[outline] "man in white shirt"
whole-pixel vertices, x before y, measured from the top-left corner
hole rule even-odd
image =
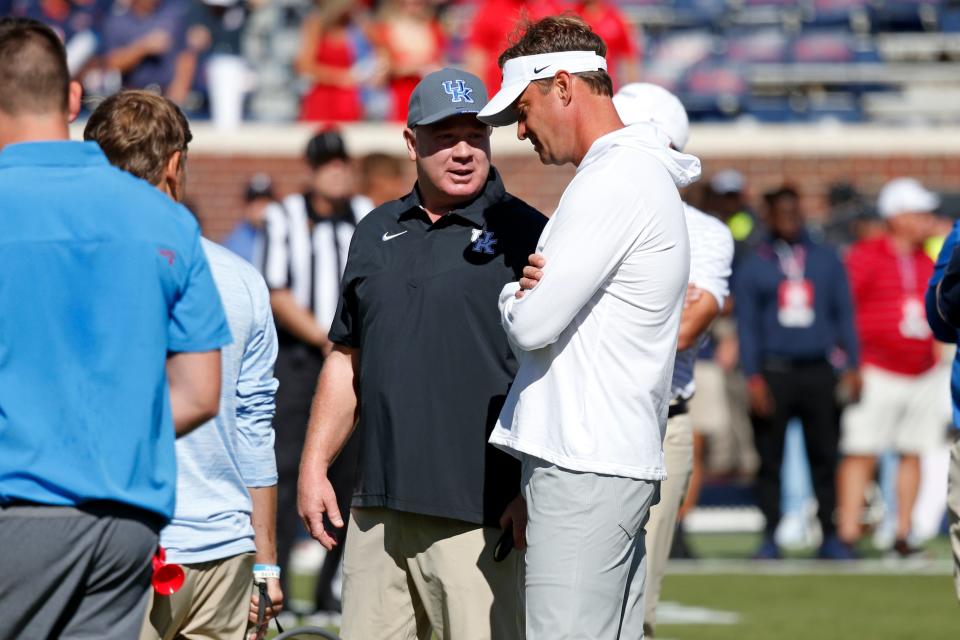
[[[670,385],[689,267],[689,251],[683,207],[676,185],[687,185],[699,176],[699,160],[671,150],[666,136],[647,122],[625,128],[612,102],[612,84],[606,70],[604,42],[577,18],[550,17],[531,25],[521,39],[500,56],[504,79],[501,90],[480,113],[479,119],[497,127],[517,122],[519,139],[530,139],[544,164],[574,163],[578,169],[545,230],[521,282],[507,285],[500,296],[502,324],[519,356],[520,368],[490,441],[523,461],[522,488],[529,512],[526,563],[527,638],[617,638],[641,634],[645,575],[644,526],[666,475],[661,447],[671,396]]]
[[[647,527],[648,570],[645,600],[644,633],[652,637],[660,590],[676,527],[679,509],[686,496],[694,461],[693,426],[687,405],[694,393],[694,367],[702,336],[720,312],[728,295],[734,249],[732,234],[720,220],[684,203],[685,218],[690,242],[690,272],[686,300],[681,318],[672,385],[672,395],[663,447],[668,476],[661,486],[660,502],[652,509]],[[689,121],[683,105],[677,97],[662,87],[648,83],[632,83],[621,88],[612,100],[625,125],[648,121],[665,133],[672,148],[682,152],[689,139]]]

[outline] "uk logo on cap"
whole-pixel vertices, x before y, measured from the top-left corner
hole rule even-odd
[[[442,85],[445,93],[451,96],[451,103],[457,103],[463,102],[470,103],[474,103],[472,96],[473,89],[467,87],[464,80],[459,79],[455,81],[449,80],[443,82]]]

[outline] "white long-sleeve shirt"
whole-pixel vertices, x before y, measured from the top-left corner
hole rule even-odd
[[[540,240],[538,251],[547,259],[542,280],[519,301],[514,296],[519,284],[506,285],[500,296],[502,324],[518,353],[520,368],[490,442],[516,455],[525,453],[573,470],[652,480],[666,478],[661,445],[671,393],[670,387],[690,258],[683,206],[675,185],[687,185],[699,176],[699,160],[673,151],[650,124],[637,124],[600,137],[589,149]]]
[[[685,203],[685,217],[688,231],[691,255],[689,280],[691,284],[713,296],[717,302],[718,308],[722,309],[729,294],[729,281],[732,271],[732,263],[734,252],[734,242],[728,227],[718,219],[703,212]],[[697,340],[693,346],[677,353],[675,363],[672,387],[673,398],[691,399],[694,393],[694,369],[701,340]]]

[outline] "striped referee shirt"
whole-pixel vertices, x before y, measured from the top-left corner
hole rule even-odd
[[[269,205],[265,211],[265,241],[261,269],[270,290],[290,289],[297,303],[311,311],[319,325],[326,331],[331,325],[340,298],[340,284],[356,222],[352,209],[347,213],[322,219],[312,210],[309,194],[292,194],[281,202]]]

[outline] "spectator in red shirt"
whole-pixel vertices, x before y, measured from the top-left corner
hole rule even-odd
[[[375,44],[388,64],[389,85],[392,102],[390,118],[396,121],[406,121],[409,101],[414,89],[424,76],[442,66],[445,47],[445,35],[430,3],[425,0],[388,0],[383,6],[373,35]]]
[[[605,0],[580,0],[574,5],[573,9],[607,45],[607,56],[608,72],[614,83],[614,88],[640,80],[640,51],[632,27],[627,23],[619,9],[612,3]]]
[[[940,199],[912,178],[898,178],[886,184],[879,195],[878,210],[887,223],[885,234],[855,243],[846,259],[852,289],[863,362],[863,388],[860,402],[847,408],[842,421],[841,450],[845,456],[839,475],[839,534],[844,543],[853,544],[860,536],[860,522],[865,491],[879,454],[892,449],[900,455],[897,489],[898,514],[895,550],[903,556],[911,553],[908,538],[920,477],[919,454],[939,444],[949,419],[948,381],[937,366],[934,341],[926,321],[923,295],[934,265],[922,248],[932,231],[933,213]]]
[[[319,122],[338,122],[362,120],[364,115],[361,93],[362,82],[371,80],[365,73],[370,70],[361,67],[357,49],[358,39],[363,37],[362,31],[354,22],[355,7],[351,0],[323,0],[316,2],[316,8],[305,17],[301,32],[301,45],[295,62],[296,68],[300,76],[311,81],[312,85],[302,102],[300,120]]]
[[[509,39],[524,21],[534,22],[547,16],[561,14],[570,8],[559,0],[481,0],[477,7],[469,34],[465,62],[467,70],[482,78],[490,95],[499,90],[501,82],[501,72],[497,62],[500,53],[509,46]]]

